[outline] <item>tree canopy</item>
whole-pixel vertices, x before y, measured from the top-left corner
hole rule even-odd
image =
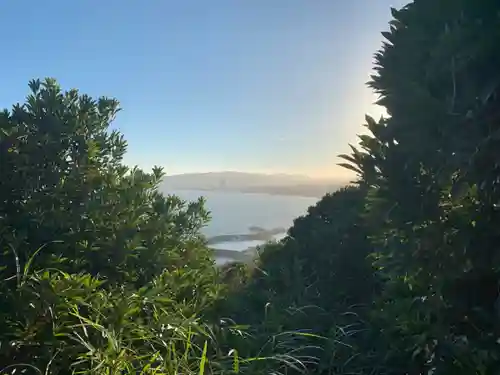
[[[321,360],[312,373],[402,374],[493,374],[499,371],[499,262],[497,249],[499,216],[499,173],[500,79],[500,5],[497,1],[441,0],[417,0],[399,10],[392,9],[392,18],[381,50],[375,54],[375,72],[369,84],[379,96],[378,103],[386,108],[388,115],[378,120],[366,116],[367,134],[361,135],[351,154],[341,155],[343,166],[357,173],[358,204],[353,201],[353,193],[342,191],[326,197],[304,217],[297,220],[283,243],[266,248],[259,266],[263,271],[248,286],[257,303],[280,307],[275,322],[286,322],[288,329],[314,328],[315,333],[337,344],[326,354],[324,345],[318,343]],[[345,327],[344,318],[354,315],[363,322],[352,322]],[[307,305],[307,314],[289,314],[290,309],[305,311]],[[321,309],[326,311],[327,320],[318,318]],[[330,327],[342,327],[340,336]],[[264,290],[269,296],[263,300],[259,299]],[[345,352],[339,342],[350,348]]]
[[[0,119],[0,234],[1,253],[0,319],[3,323],[0,335],[0,367],[9,372],[24,371],[55,374],[74,373],[95,373],[110,374],[147,368],[153,363],[168,363],[164,353],[177,349],[189,350],[189,339],[182,343],[180,333],[195,335],[196,317],[217,291],[211,259],[199,230],[209,218],[202,201],[187,203],[174,196],[165,197],[155,190],[162,177],[161,168],[154,168],[152,175],[123,165],[122,160],[127,144],[118,132],[109,130],[109,125],[119,110],[118,101],[107,98],[94,99],[75,90],[63,92],[54,79],[30,81],[31,92],[24,103],[3,112]],[[186,362],[168,366],[188,366]]]

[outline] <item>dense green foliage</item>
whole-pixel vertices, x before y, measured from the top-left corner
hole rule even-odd
[[[311,338],[309,344],[321,347],[310,352],[320,361],[310,366],[313,373],[388,374],[497,374],[500,370],[500,266],[498,249],[500,214],[499,164],[500,136],[500,2],[491,0],[418,0],[394,13],[383,47],[376,55],[376,73],[369,84],[380,96],[379,103],[387,109],[389,115],[377,121],[367,116],[365,124],[371,134],[360,136],[360,145],[349,155],[342,155],[344,166],[358,173],[357,186],[325,197],[302,218],[297,219],[283,243],[266,248],[253,275],[238,292],[238,299],[248,301],[233,306],[232,315],[235,319],[252,324],[256,335],[278,334],[282,330],[307,330],[323,337],[325,342]]]
[[[94,100],[75,91],[63,92],[53,80],[30,82],[31,92],[24,105],[17,105],[0,116],[0,322],[0,371],[5,373],[50,374],[277,374],[372,374],[497,375],[500,370],[500,265],[496,247],[500,237],[500,3],[496,0],[418,0],[394,13],[383,47],[376,55],[376,73],[370,83],[389,115],[378,120],[366,117],[367,134],[341,164],[357,173],[356,183],[324,197],[302,217],[297,218],[283,241],[263,247],[254,264],[233,264],[216,271],[200,229],[209,220],[202,201],[188,203],[156,191],[162,171],[154,168],[152,175],[123,166],[122,159],[127,143],[108,127],[118,111],[118,102],[104,98]]]
[[[222,309],[231,319],[249,324],[258,350],[261,351],[269,336],[279,336],[285,333],[293,336],[294,354],[306,368],[333,373],[345,373],[349,367],[345,362],[360,350],[355,338],[365,336],[367,315],[373,298],[377,295],[380,283],[367,257],[372,250],[367,230],[359,213],[363,208],[365,192],[361,188],[350,187],[325,196],[316,206],[310,208],[307,216],[296,219],[286,238],[281,243],[266,246],[250,276],[246,275],[243,286],[238,285],[233,290],[233,295],[225,301]],[[275,345],[268,348],[270,354],[278,349]],[[251,346],[244,355],[253,355]]]
[[[151,175],[124,167],[121,161],[127,145],[116,131],[109,132],[108,127],[118,110],[118,102],[105,98],[95,100],[74,90],[63,93],[54,80],[30,82],[31,93],[24,104],[2,113],[0,120],[0,233],[1,267],[0,306],[0,363],[6,372],[26,370],[30,373],[62,374],[71,373],[114,374],[121,372],[172,373],[198,371],[205,343],[212,338],[199,319],[219,293],[211,258],[199,231],[209,218],[202,201],[187,203],[173,196],[165,197],[155,191],[163,173],[156,167]]]

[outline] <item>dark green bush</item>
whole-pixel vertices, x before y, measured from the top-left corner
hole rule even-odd
[[[233,315],[254,325],[253,330],[266,336],[270,332],[307,329],[327,339],[314,354],[321,360],[310,367],[311,373],[390,374],[496,374],[500,369],[500,296],[500,260],[498,250],[500,215],[500,48],[500,3],[495,0],[417,0],[399,10],[392,10],[393,18],[382,49],[375,55],[375,72],[370,85],[380,96],[379,102],[389,114],[377,121],[367,116],[366,126],[371,134],[360,136],[360,144],[348,155],[343,155],[343,166],[357,172],[357,186],[326,197],[304,217],[296,220],[287,239],[264,250],[256,273],[236,299]],[[357,318],[347,323],[351,331],[345,329],[345,317],[353,312]]]
[[[163,174],[157,167],[151,175],[121,164],[127,145],[118,132],[108,132],[108,126],[118,111],[118,102],[105,98],[95,100],[74,90],[63,92],[54,80],[30,82],[31,93],[24,104],[2,113],[0,120],[0,252],[2,259],[0,294],[0,366],[6,374],[24,371],[51,374],[80,373],[104,374],[129,373],[197,373],[203,353],[203,344],[212,338],[200,320],[204,310],[218,297],[219,289],[209,252],[199,231],[209,218],[202,201],[187,203],[174,196],[164,197],[155,190]]]

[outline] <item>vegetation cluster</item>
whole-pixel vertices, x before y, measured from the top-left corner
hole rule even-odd
[[[500,3],[496,0],[416,0],[399,10],[394,9],[383,47],[375,55],[375,72],[370,84],[388,114],[378,120],[366,116],[366,131],[350,154],[341,155],[344,166],[357,173],[352,185],[327,195],[294,222],[283,241],[265,246],[253,264],[232,264],[217,270],[200,230],[210,218],[202,200],[189,203],[156,191],[163,174],[158,167],[150,174],[123,166],[126,143],[118,132],[108,130],[120,107],[113,98],[93,99],[74,90],[63,92],[54,80],[32,81],[26,102],[0,114],[0,374],[258,374],[497,375],[500,371],[500,188]]]

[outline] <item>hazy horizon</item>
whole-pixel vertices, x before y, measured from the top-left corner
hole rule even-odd
[[[382,43],[381,31],[387,30],[391,6],[400,7],[408,2],[401,0],[353,0],[345,2],[289,0],[239,2],[230,0],[210,2],[168,2],[157,0],[124,3],[117,0],[76,2],[57,0],[46,3],[21,1],[3,3],[1,9],[6,14],[23,14],[23,27],[19,27],[17,17],[6,17],[0,28],[6,44],[19,46],[15,58],[5,59],[1,79],[7,89],[0,92],[0,108],[23,101],[28,92],[27,82],[32,78],[55,77],[65,89],[76,88],[95,97],[105,95],[118,98],[123,108],[112,127],[124,133],[129,146],[125,162],[148,170],[154,165],[162,165],[168,175],[233,170],[252,173],[271,173],[302,174],[317,178],[348,178],[353,174],[337,166],[338,154],[349,152],[348,143],[356,143],[356,134],[362,132],[365,112],[379,117],[383,110],[373,105],[375,97],[366,85],[372,70],[373,55]]]
[[[292,177],[301,178],[305,180],[322,181],[326,180],[326,181],[339,179],[343,180],[343,178],[336,176],[318,176],[310,175],[299,173],[265,172],[239,171],[237,170],[211,170],[213,171],[191,172],[185,172],[170,174],[166,171],[166,177],[174,177],[188,175],[199,175],[222,174],[246,174],[250,175],[271,176],[275,176]],[[353,173],[348,171],[348,177],[353,177]]]

